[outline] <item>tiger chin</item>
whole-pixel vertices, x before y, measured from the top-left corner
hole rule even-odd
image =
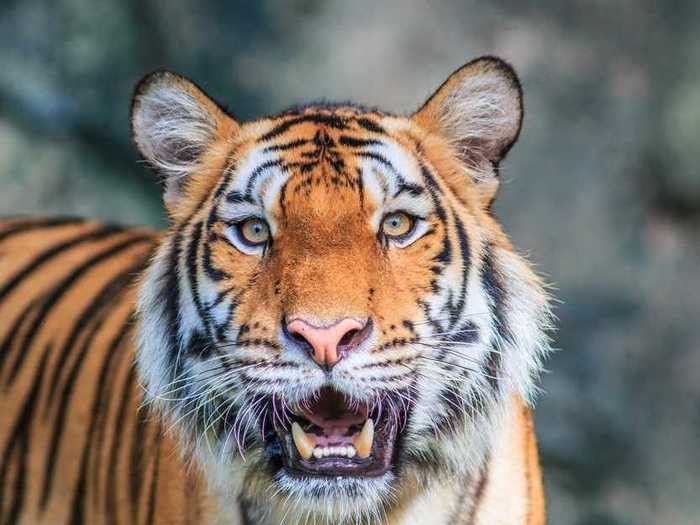
[[[139,430],[159,445],[135,455],[146,459],[139,484],[115,467],[114,490],[125,483],[123,503],[137,514],[123,513],[113,501],[112,516],[129,523],[135,515],[161,521],[257,524],[542,524],[545,520],[544,497],[530,410],[552,320],[545,286],[510,243],[491,209],[499,187],[499,164],[518,138],[523,118],[522,86],[510,65],[494,56],[475,59],[454,72],[415,113],[398,115],[354,105],[311,104],[248,123],[237,120],[190,81],[170,72],[151,73],[137,86],[131,108],[132,135],[140,153],[162,182],[170,226],[164,234],[147,234],[137,283],[124,282],[125,293],[114,292],[114,301],[124,301],[124,328],[136,341],[125,350],[136,365],[135,394],[128,396],[123,418],[104,413],[105,436],[137,414],[148,414]],[[73,497],[72,518],[91,512],[91,524],[107,518],[109,495],[89,501],[87,484]],[[89,352],[107,355],[109,338],[98,334]]]

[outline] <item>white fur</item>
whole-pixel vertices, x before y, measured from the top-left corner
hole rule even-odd
[[[519,130],[522,113],[520,102],[520,95],[510,79],[505,78],[503,72],[495,68],[488,67],[473,74],[464,76],[457,87],[453,88],[438,109],[439,125],[443,135],[460,150],[467,149],[465,157],[477,157],[472,168],[476,168],[476,177],[484,169],[478,159],[479,154],[485,155],[485,160],[496,161],[501,159],[489,157],[492,152],[480,152],[470,147],[476,140],[486,143],[487,148],[498,148],[502,145],[509,144],[515,139]]]
[[[189,387],[189,393],[203,398],[215,392],[241,411],[240,428],[234,428],[223,441],[214,438],[206,429],[196,428],[189,419],[191,405],[173,395],[167,349],[170,333],[174,330],[181,345],[194,329],[201,329],[184,266],[185,255],[180,258],[179,315],[175,326],[166,326],[162,293],[171,237],[161,245],[144,277],[139,296],[139,335],[138,368],[150,402],[158,406],[205,471],[212,490],[223,499],[236,497],[244,488],[243,481],[264,454],[259,446],[247,451],[241,448],[239,430],[258,426],[260,413],[253,400],[257,394],[278,394],[290,403],[300,402],[329,382],[355,400],[375,400],[398,385],[381,381],[406,375],[406,366],[367,368],[400,357],[411,363],[419,375],[413,406],[413,412],[405,443],[407,454],[426,457],[436,449],[447,468],[442,479],[425,484],[426,491],[447,479],[455,483],[478,472],[505,425],[509,396],[514,393],[529,401],[535,391],[534,383],[549,345],[546,334],[550,320],[546,294],[524,260],[512,252],[494,248],[492,255],[495,270],[507,289],[503,313],[514,340],[500,340],[492,313],[492,302],[482,284],[479,257],[488,241],[488,233],[471,223],[469,243],[472,255],[468,275],[457,253],[439,279],[439,291],[428,300],[428,310],[434,318],[442,318],[449,290],[459,289],[466,278],[467,294],[460,321],[470,320],[479,333],[474,343],[453,346],[445,361],[474,367],[474,372],[455,379],[438,363],[421,359],[432,351],[416,343],[386,352],[370,353],[378,340],[372,338],[332,369],[329,379],[301,351],[287,350],[275,357],[267,348],[254,349],[258,355],[296,365],[296,369],[260,366],[232,375],[229,381],[201,379],[216,363],[182,357],[185,375],[177,380]],[[332,523],[347,521],[378,523],[382,506],[395,496],[393,473],[367,480],[340,479],[331,484],[311,478],[302,482],[281,472],[273,483],[268,506],[270,523],[303,523],[305,518]],[[378,207],[370,226],[376,229],[385,212],[403,208],[425,216],[434,212],[432,202],[425,196],[404,196],[391,200],[397,188],[396,174],[370,158],[361,161],[366,194]],[[453,114],[445,114],[443,124],[459,134],[465,114],[471,119],[470,133],[477,128],[482,135],[494,132],[486,117],[498,103],[492,92],[504,86],[488,84],[491,78],[473,79],[467,91],[483,97],[469,100],[458,98],[451,102]],[[217,211],[221,217],[230,219],[254,211],[272,222],[272,209],[288,174],[277,168],[269,168],[257,179],[252,192],[261,204],[237,206],[221,202]],[[447,401],[441,397],[442,386],[449,380],[459,381],[460,391],[468,404],[482,394],[484,407],[450,428],[436,428],[435,423],[444,412]],[[407,183],[421,183],[418,163],[395,143],[376,150],[391,162]],[[244,159],[226,191],[245,191],[249,174],[259,165],[275,157],[259,148]],[[481,367],[490,351],[502,352],[497,393],[491,387]],[[447,323],[439,322],[438,328],[417,322],[416,331],[422,339],[444,340]],[[203,302],[211,302],[217,294],[214,285],[200,272],[199,289]],[[204,122],[200,119],[187,137],[204,141]],[[244,375],[267,380],[263,387],[250,388],[240,379]],[[206,405],[193,408],[209,411],[207,422],[222,415]],[[225,318],[226,300],[211,314],[217,319]],[[364,497],[349,498],[346,491],[351,483]],[[507,126],[510,118],[499,109],[493,117],[505,119],[498,125]],[[158,139],[149,145],[157,159]],[[315,490],[322,494],[318,499],[309,495]],[[410,387],[409,378],[397,386]],[[166,128],[157,128],[156,135],[166,133]],[[456,239],[452,239],[454,252],[458,252]],[[189,101],[178,100],[183,108]],[[163,169],[176,169],[164,163]]]
[[[156,79],[137,98],[132,119],[135,140],[143,156],[165,178],[166,192],[164,196],[166,201],[173,201],[179,197],[179,188],[184,179],[197,168],[197,155],[211,142],[217,128],[217,120],[178,82],[174,81],[173,76],[167,75]]]

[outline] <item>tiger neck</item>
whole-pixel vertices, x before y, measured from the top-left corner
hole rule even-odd
[[[513,398],[500,429],[496,436],[480,473],[470,478],[454,479],[441,485],[434,486],[418,495],[404,508],[390,515],[386,525],[406,525],[420,523],[429,523],[439,525],[543,525],[545,516],[540,474],[530,411],[520,399]]]

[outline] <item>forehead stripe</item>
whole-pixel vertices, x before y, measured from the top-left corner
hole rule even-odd
[[[363,151],[355,154],[359,157],[369,158],[375,161],[389,169],[393,174],[400,177],[400,176],[393,164],[387,159],[382,155],[376,152]]]
[[[378,124],[374,121],[365,117],[361,117],[356,119],[357,124],[367,130],[372,132],[384,134],[385,130]]]
[[[247,203],[251,204],[255,204],[255,200],[239,191],[235,190],[227,194],[226,199],[227,202],[233,204]]]
[[[402,193],[406,192],[413,196],[419,196],[423,194],[425,190],[424,188],[415,184],[403,182],[398,185],[398,190],[394,193],[393,197],[396,198]]]
[[[375,139],[365,139],[342,135],[339,139],[339,144],[350,147],[360,147],[373,146],[377,145],[381,146],[385,145],[382,141]]]
[[[308,144],[310,140],[304,139],[297,139],[289,142],[280,144],[276,144],[265,147],[263,151],[265,152],[284,151],[289,150]]]
[[[348,129],[345,120],[336,115],[330,115],[310,114],[288,120],[280,124],[268,132],[261,136],[259,140],[263,142],[268,141],[278,136],[283,134],[293,127],[300,124],[308,122],[325,125],[337,129]]]
[[[356,156],[371,159],[377,162],[388,169],[395,178],[395,181],[398,186],[405,185],[409,184],[388,159],[378,153],[374,152],[361,151],[356,153]]]
[[[270,168],[279,166],[283,163],[282,159],[278,158],[273,160],[269,160],[261,164],[255,168],[249,176],[247,181],[246,186],[245,196],[250,198],[256,181],[259,176],[266,170]]]

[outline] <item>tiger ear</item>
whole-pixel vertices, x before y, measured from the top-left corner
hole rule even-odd
[[[503,159],[517,139],[520,132],[523,116],[523,101],[521,85],[513,68],[506,62],[496,57],[487,56],[473,60],[454,72],[436,91],[414,115],[413,119],[425,128],[441,136],[452,144],[463,163],[468,167],[487,205],[493,201],[498,188],[498,164]]]
[[[232,118],[192,82],[171,72],[159,71],[146,76],[136,87],[131,106],[131,122],[133,137],[141,155],[163,180],[165,204],[171,214],[186,191],[191,179],[202,165],[203,157],[219,142],[228,140],[237,133],[239,126]]]

